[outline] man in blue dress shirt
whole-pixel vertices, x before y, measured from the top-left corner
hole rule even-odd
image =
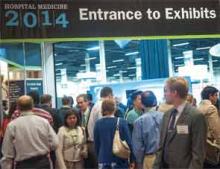
[[[159,146],[160,129],[160,125],[162,120],[163,114],[162,112],[155,111],[155,106],[157,105],[157,101],[156,97],[152,91],[146,91],[142,93],[141,97],[141,101],[144,107],[144,114],[137,119],[134,123],[134,126],[132,136],[132,141],[134,153],[137,161],[137,165],[138,169],[151,169],[154,161],[155,159],[155,154]]]

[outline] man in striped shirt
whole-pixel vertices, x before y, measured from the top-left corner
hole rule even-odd
[[[32,91],[27,94],[27,95],[31,97],[32,98],[34,102],[34,106],[32,110],[32,112],[36,115],[46,119],[52,126],[53,124],[53,119],[50,113],[40,108],[39,104],[40,100],[39,93],[38,95],[37,91]],[[21,115],[21,112],[18,110],[17,110],[13,113],[12,118],[12,120],[15,119]]]

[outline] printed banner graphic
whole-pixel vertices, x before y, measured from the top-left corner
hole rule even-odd
[[[1,0],[1,39],[48,38],[73,38],[96,37],[114,37],[145,36],[192,35],[220,34],[220,0],[171,0],[153,0],[126,1],[122,0],[114,1],[100,1],[58,0],[39,0],[33,1],[27,0],[25,1]]]

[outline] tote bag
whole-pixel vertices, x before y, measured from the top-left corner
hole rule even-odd
[[[118,157],[125,159],[129,159],[130,155],[131,151],[130,153],[130,149],[126,141],[121,140],[119,130],[119,121],[120,121],[118,117],[117,119],[116,129],[115,132],[113,142],[113,154]]]

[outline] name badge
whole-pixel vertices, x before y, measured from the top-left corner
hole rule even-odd
[[[180,134],[189,134],[188,125],[177,125],[177,133]]]

